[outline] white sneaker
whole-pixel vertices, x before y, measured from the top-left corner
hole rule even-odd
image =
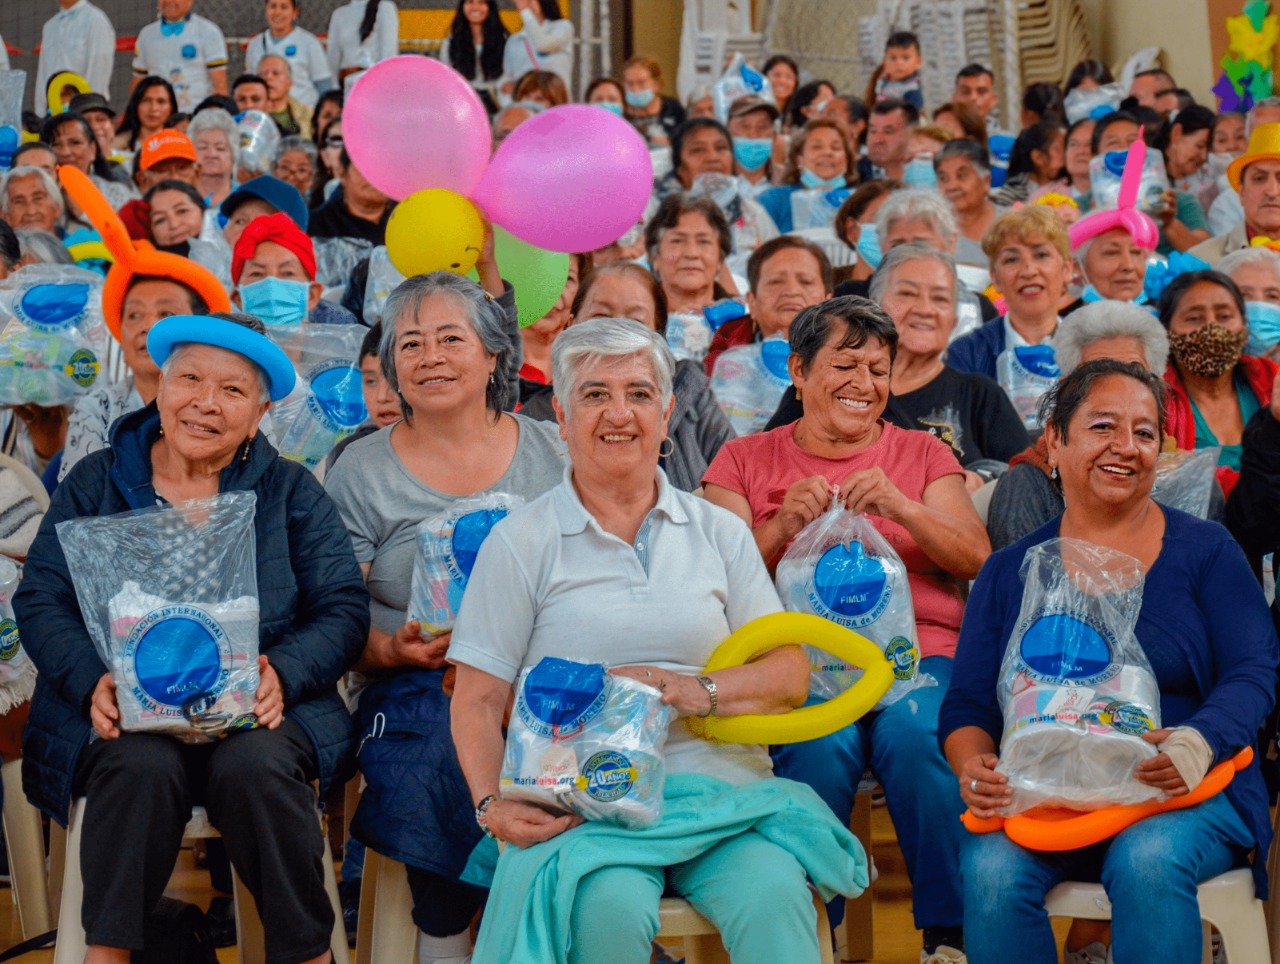
[[[1111,964],[1110,950],[1108,946],[1095,941],[1077,950],[1064,950],[1063,964]]]
[[[961,951],[946,945],[939,945],[931,955],[922,949],[920,958],[921,964],[967,964],[967,956]]]
[[[433,937],[423,932],[419,932],[418,937],[417,960],[418,964],[471,964],[472,958],[469,932],[463,932],[459,934],[441,938]]]

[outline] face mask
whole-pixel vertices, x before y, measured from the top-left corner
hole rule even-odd
[[[623,106],[616,102],[596,102],[595,106],[599,107],[617,116],[622,116],[623,112]]]
[[[310,283],[276,278],[268,278],[239,287],[243,311],[259,318],[265,325],[292,325],[300,323],[306,319],[310,288]]]
[[[754,172],[762,168],[769,160],[772,154],[773,142],[771,138],[757,139],[739,138],[734,140],[734,157],[739,166],[745,170]]]
[[[822,178],[807,169],[802,169],[800,173],[800,181],[805,188],[814,189],[834,190],[846,186],[846,181],[844,175],[838,175],[832,178]]]
[[[1245,305],[1249,333],[1245,353],[1254,356],[1262,356],[1280,340],[1280,306],[1266,302],[1248,301]]]
[[[882,259],[882,254],[876,226],[874,223],[861,225],[859,237],[856,247],[859,256],[873,269],[878,268]]]
[[[1091,304],[1099,301],[1106,300],[1096,288],[1091,283],[1086,285],[1080,296],[1083,301],[1087,304]],[[1140,292],[1130,303],[1138,305],[1143,305],[1147,303],[1148,298],[1145,292]]]
[[[813,112],[811,116],[816,117],[820,116],[829,102],[830,101],[824,100],[823,101],[813,104],[812,109]]]
[[[653,101],[656,95],[652,89],[647,89],[640,91],[633,91],[629,90],[625,92],[625,98],[628,105],[638,109],[643,109],[649,106]]]
[[[909,187],[924,188],[937,188],[937,179],[931,158],[917,157],[909,161],[904,167],[903,180]]]
[[[1248,331],[1233,332],[1220,325],[1208,324],[1196,331],[1185,335],[1169,336],[1170,354],[1181,369],[1200,377],[1210,379],[1219,377],[1232,369],[1239,360],[1248,337]]]

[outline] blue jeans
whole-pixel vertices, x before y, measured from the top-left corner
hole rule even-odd
[[[1112,952],[1116,964],[1158,960],[1165,964],[1195,964],[1201,960],[1203,940],[1196,884],[1231,869],[1255,841],[1225,794],[1219,794],[1200,805],[1147,818],[1121,832],[1111,841],[1067,853],[1045,853],[1024,849],[999,832],[966,836],[961,857],[964,886],[966,951],[971,964],[995,964],[1008,960],[1010,948],[1018,948],[1018,960],[1024,964],[1050,964],[1059,958],[1043,899],[1049,890],[1064,880],[1101,881],[1112,905]]]
[[[958,818],[964,810],[956,778],[940,752],[937,740],[939,710],[951,679],[953,659],[943,656],[922,658],[919,670],[936,678],[938,686],[918,688],[884,711],[874,712],[846,728],[821,739],[771,748],[776,774],[811,785],[840,821],[848,821],[862,772],[870,765],[882,784],[912,885],[915,927],[960,927],[964,918],[959,869],[959,847],[965,832]],[[834,926],[843,915],[843,899],[832,909]]]

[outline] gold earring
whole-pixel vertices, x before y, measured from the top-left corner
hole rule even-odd
[[[660,444],[659,453],[660,458],[669,458],[674,454],[675,448],[674,441],[667,435]],[[668,446],[667,450],[664,453],[663,448],[664,445]]]

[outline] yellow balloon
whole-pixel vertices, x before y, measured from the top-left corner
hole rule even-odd
[[[745,664],[761,654],[779,646],[803,643],[813,645],[864,670],[862,677],[845,692],[827,702],[776,715],[754,714],[724,717],[686,718],[686,725],[697,735],[714,741],[759,744],[782,744],[811,740],[834,733],[865,715],[885,695],[895,676],[881,648],[860,634],[813,614],[779,613],[759,618],[733,632],[716,649],[706,667],[707,672]]]
[[[67,86],[71,86],[81,94],[90,93],[91,89],[88,81],[82,76],[70,71],[62,71],[51,78],[47,85],[47,101],[51,117],[62,113],[69,108],[62,103],[61,96],[63,89]]]
[[[484,223],[477,207],[468,199],[454,192],[442,189],[428,189],[413,193],[396,205],[386,227],[386,245],[389,258],[400,273],[408,277],[440,270],[464,274],[474,267],[481,252],[484,236]]]

